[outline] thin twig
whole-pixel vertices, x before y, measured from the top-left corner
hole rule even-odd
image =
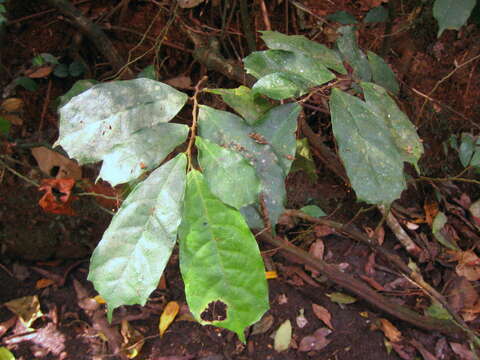
[[[195,86],[195,93],[193,97],[192,123],[190,130],[190,137],[186,152],[188,160],[188,170],[192,169],[192,150],[196,135],[197,120],[198,114],[197,115],[198,109],[198,95],[201,91],[201,86],[208,80],[208,76],[204,76]]]
[[[39,184],[33,180],[32,180],[21,174],[9,166],[4,162],[1,159],[0,161],[0,165],[2,166],[10,172],[23,180],[28,183],[36,187],[38,187],[41,185]]]

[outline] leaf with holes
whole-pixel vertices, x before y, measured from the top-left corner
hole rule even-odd
[[[333,130],[339,149],[340,156],[345,165],[350,180],[359,200],[374,204],[389,204],[399,197],[406,186],[405,177],[403,172],[404,162],[409,162],[416,166],[418,160],[423,152],[423,147],[414,127],[383,88],[371,83],[361,83],[365,97],[365,102],[356,97],[352,96],[337,89],[333,89],[330,102]]]
[[[184,194],[186,158],[185,154],[180,154],[151,173],[148,178],[135,187],[123,203],[117,214],[113,218],[101,241],[95,250],[92,256],[88,279],[94,283],[95,288],[108,303],[108,315],[110,319],[115,308],[121,305],[145,304],[150,294],[156,287],[174,246],[177,234],[177,229],[181,221],[181,212]]]
[[[186,297],[190,309],[195,318],[202,324],[209,324],[225,328],[236,332],[241,341],[245,342],[244,329],[259,320],[268,308],[268,294],[263,261],[256,241],[239,211],[225,204],[211,193],[202,174],[193,169],[187,176],[187,181],[183,219],[179,229],[180,259],[180,267],[185,286]]]
[[[241,118],[231,113],[214,109],[206,106],[201,106],[199,113],[199,135],[223,147],[237,152],[245,158],[252,164],[261,183],[261,190],[268,214],[268,218],[272,225],[276,224],[278,218],[283,211],[286,194],[284,180],[290,169],[295,153],[296,146],[295,139],[296,121],[300,108],[296,103],[290,103],[275,107],[265,114],[258,122],[256,126],[250,126]]]
[[[61,146],[68,152],[69,156],[78,160],[80,164],[90,163],[104,160],[101,177],[113,184],[133,180],[144,171],[151,170],[177,145],[184,141],[186,134],[186,127],[172,124],[165,126],[180,110],[188,99],[186,95],[165,84],[145,78],[105,83],[96,85],[74,97],[66,104],[60,108],[60,136],[56,143]],[[157,136],[166,132],[174,134],[171,139],[157,143],[157,139],[170,136]],[[122,166],[121,173],[111,169]]]
[[[245,58],[244,63],[247,72],[259,79],[252,89],[255,93],[267,95],[273,99],[280,100],[295,96],[300,96],[308,92],[309,88],[316,86],[322,85],[335,78],[335,75],[317,60],[304,54],[281,50],[266,50],[268,51],[255,52]]]
[[[197,137],[195,143],[199,151],[199,162],[207,182],[211,191],[224,202],[229,205],[238,209],[257,201],[260,188],[260,182],[252,165],[242,156],[237,152],[222,147],[208,140]]]

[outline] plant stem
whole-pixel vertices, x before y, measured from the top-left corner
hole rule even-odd
[[[196,135],[197,120],[198,114],[198,95],[201,91],[201,86],[207,81],[208,77],[206,75],[200,79],[195,87],[195,92],[193,98],[192,122],[190,130],[190,137],[186,152],[188,160],[188,171],[192,170],[192,150],[194,143]]]

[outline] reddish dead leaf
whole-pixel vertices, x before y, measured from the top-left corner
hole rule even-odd
[[[324,307],[320,305],[312,303],[312,309],[317,318],[319,319],[326,324],[329,328],[333,330],[333,326],[331,322],[331,315],[329,311]]]
[[[480,280],[480,258],[471,250],[461,252],[457,252],[458,265],[456,267],[456,273],[461,276],[463,276],[467,279],[471,281],[475,281]]]
[[[120,198],[118,194],[116,189],[111,186],[106,182],[100,181],[94,184],[92,183],[87,183],[84,188],[86,192],[97,194],[99,195],[94,197],[95,201],[102,206],[108,209],[114,210],[118,208],[120,204]]]
[[[181,75],[167,80],[164,82],[176,88],[183,89],[192,89],[192,81],[190,77],[183,75]]]
[[[302,339],[299,345],[298,350],[303,352],[314,351],[318,351],[322,349],[329,344],[331,340],[326,338],[332,331],[326,328],[320,328],[315,331],[312,335],[307,336]]]
[[[36,283],[36,288],[38,289],[42,289],[47,287],[55,283],[55,281],[51,279],[43,278],[41,279],[39,279]]]
[[[314,228],[314,232],[317,237],[322,237],[327,236],[331,234],[335,233],[335,230],[332,228],[325,225],[316,225]]]
[[[402,340],[402,336],[400,331],[388,320],[383,318],[379,319],[381,325],[380,329],[382,330],[384,334],[390,341],[394,343],[398,342]]]
[[[39,201],[39,205],[47,212],[55,214],[60,214],[73,216],[76,215],[74,211],[71,207],[71,203],[74,199],[71,192],[73,187],[75,184],[75,180],[70,178],[71,179],[43,179],[42,184],[39,188],[40,191],[45,191],[45,193]]]
[[[44,67],[37,68],[30,71],[26,72],[26,75],[30,78],[34,78],[32,79],[39,78],[43,78],[48,76],[52,73],[53,69],[53,67],[51,66],[42,66]]]
[[[368,258],[368,260],[366,264],[364,269],[366,274],[370,276],[374,276],[375,274],[375,253],[371,253]]]
[[[424,208],[426,221],[430,227],[432,227],[433,221],[439,212],[438,203],[430,199],[426,199],[425,203],[424,204]]]
[[[384,227],[380,227],[375,230],[369,227],[364,227],[365,230],[369,238],[375,239],[379,245],[382,245],[384,241],[385,236],[385,232]]]
[[[361,274],[359,274],[360,278],[361,278],[370,285],[370,286],[379,291],[385,291],[385,288],[379,283],[374,279],[365,275]]]
[[[456,355],[458,355],[460,360],[473,360],[476,358],[475,357],[471,350],[465,345],[459,343],[451,342],[450,341],[450,345],[453,351]]]

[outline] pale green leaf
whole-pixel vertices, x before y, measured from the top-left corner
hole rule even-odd
[[[237,152],[220,146],[208,140],[197,137],[195,143],[199,151],[199,162],[204,174],[206,180],[212,193],[225,203],[238,209],[244,206],[254,203],[258,200],[258,194],[260,190],[260,182],[252,165],[242,156]]]
[[[405,176],[403,172],[404,162],[409,162],[416,166],[419,158],[423,152],[423,147],[413,125],[401,111],[383,88],[371,83],[362,83],[366,102],[337,89],[333,89],[330,101],[333,131],[339,147],[340,156],[345,165],[350,180],[359,200],[375,204],[389,204],[399,197],[406,186]]]
[[[261,31],[262,35],[262,38],[269,48],[273,50],[284,50],[302,54],[313,58],[318,61],[326,67],[336,71],[342,74],[347,74],[346,70],[343,65],[342,60],[338,53],[322,44],[312,41],[301,35],[287,35],[274,31]]]
[[[120,305],[145,304],[150,294],[156,287],[169,258],[175,243],[177,234],[177,229],[181,221],[181,215],[185,185],[185,176],[186,158],[185,154],[180,154],[151,173],[146,180],[137,185],[125,200],[106,231],[92,256],[89,275],[88,279],[94,283],[95,288],[107,302],[109,319],[114,309]]]
[[[306,93],[312,87],[321,85],[335,78],[335,75],[317,60],[304,54],[281,50],[266,50],[268,51],[254,52],[245,58],[244,62],[247,72],[261,80],[262,77],[269,75],[266,79],[254,85],[253,90],[262,93],[269,93],[274,95],[276,99],[281,99],[292,96],[298,96]],[[296,91],[291,90],[296,87]],[[276,89],[280,86],[280,90]]]
[[[332,292],[334,293],[326,294],[326,296],[330,298],[331,301],[340,304],[351,304],[356,302],[358,300],[357,299],[353,297],[343,293],[337,292]]]
[[[274,350],[278,352],[280,352],[285,351],[289,349],[292,337],[292,328],[290,320],[287,319],[280,325],[275,334],[274,339]]]
[[[320,217],[328,215],[319,207],[315,205],[308,205],[303,207],[299,210],[301,211],[308,215],[315,217]]]
[[[238,152],[248,160],[253,166],[261,183],[261,192],[267,208],[270,222],[274,227],[278,218],[283,211],[286,194],[284,180],[289,171],[295,152],[295,139],[296,121],[300,108],[297,104],[291,103],[273,108],[261,118],[256,126],[250,126],[241,118],[231,113],[217,110],[206,106],[201,106],[199,113],[199,135],[221,146]]]
[[[475,167],[480,167],[480,138],[472,135],[468,133],[462,133],[461,138],[461,143],[459,149],[458,149],[460,161],[464,167],[470,166]]]
[[[123,176],[119,177],[115,172],[110,178],[111,170],[101,172],[103,178],[113,184],[133,180],[139,173],[139,169],[147,170],[162,161],[164,156],[183,140],[185,128],[175,127],[175,145],[173,140],[167,140],[168,148],[164,149],[161,155],[156,153],[162,145],[156,144],[155,140],[160,132],[168,128],[157,125],[170,121],[183,106],[187,99],[186,95],[165,84],[145,78],[131,80],[106,83],[96,85],[74,97],[66,104],[60,108],[60,136],[55,145],[61,145],[71,157],[76,159],[82,164],[106,160],[104,164],[109,169],[122,166]],[[125,161],[129,157],[129,167],[112,161]],[[149,162],[146,168],[140,163],[145,160]],[[140,130],[144,133],[137,134]],[[170,125],[168,129],[174,129]]]
[[[186,298],[191,312],[200,324],[209,324],[225,328],[236,332],[241,341],[245,342],[244,330],[248,326],[258,321],[268,309],[268,292],[264,266],[257,243],[240,213],[235,209],[225,204],[211,193],[201,173],[193,169],[188,175],[182,224],[179,229],[180,259],[180,268],[185,285]],[[227,311],[223,314],[214,310],[214,305]]]
[[[296,139],[296,152],[295,159],[292,164],[291,171],[292,172],[303,170],[307,174],[312,182],[317,182],[318,176],[316,170],[316,166],[314,161],[307,138]]]
[[[358,46],[354,26],[343,26],[337,30],[342,36],[339,37],[336,42],[338,48],[343,58],[353,69],[353,75],[357,80],[366,81],[371,81],[372,75],[368,59]]]
[[[458,0],[454,1],[450,0],[435,0],[433,8],[433,15],[437,21],[439,26],[439,30],[437,36],[440,37],[444,30],[449,29],[457,30],[464,25],[465,25],[470,15],[476,4],[476,0]]]
[[[364,23],[370,23],[385,22],[388,20],[389,16],[389,12],[387,8],[381,5],[380,5],[369,10],[364,19],[363,20]]]
[[[343,10],[341,10],[327,16],[327,19],[331,21],[337,22],[343,25],[352,25],[357,23],[358,22],[355,17],[351,14]]]
[[[433,301],[431,305],[425,310],[425,315],[438,319],[443,320],[451,320],[452,318],[451,314],[439,303],[435,301]]]
[[[457,244],[453,244],[442,234],[442,230],[446,223],[447,223],[447,219],[446,215],[442,212],[438,212],[438,213],[435,217],[432,226],[432,232],[436,240],[441,244],[447,248],[451,250],[459,250],[458,246],[455,245]]]
[[[74,97],[78,95],[87,90],[98,83],[98,81],[93,79],[82,79],[84,80],[79,80],[74,83],[74,84],[69,91],[63,95],[59,97],[59,107],[63,106],[64,105]]]
[[[241,86],[235,89],[206,89],[206,91],[216,94],[221,95],[224,102],[234,109],[237,113],[243,117],[248,124],[253,125],[258,121],[261,116],[273,106],[269,101],[259,95],[254,93],[251,89],[245,86]]]
[[[137,76],[137,78],[145,78],[153,80],[156,80],[156,73],[155,66],[152,64],[144,68]]]
[[[399,85],[396,79],[396,77],[393,71],[383,59],[374,53],[368,50],[367,54],[372,73],[373,81],[377,84],[385,88],[395,95],[398,95],[399,91]]]
[[[0,347],[0,360],[15,360],[15,356],[5,347],[1,346],[3,347]]]
[[[186,140],[189,130],[188,126],[180,124],[170,123],[161,123],[151,127],[138,130],[122,143],[114,147],[111,152],[105,154],[101,170],[98,177],[107,181],[113,186],[119,184],[128,182],[137,178],[144,173],[153,169],[177,146]]]

